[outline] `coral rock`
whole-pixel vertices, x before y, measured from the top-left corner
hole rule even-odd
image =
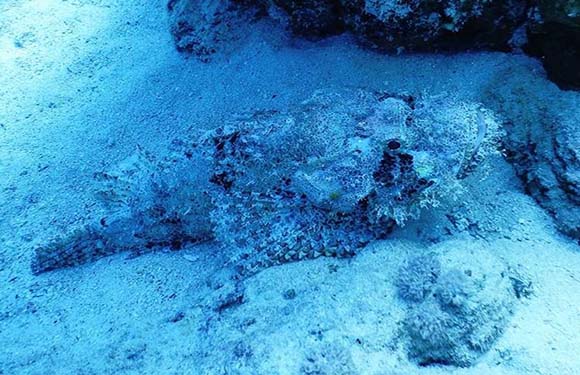
[[[511,317],[516,296],[506,268],[501,262],[485,251],[474,252],[468,257],[460,250],[454,250],[441,257],[441,275],[426,291],[423,298],[411,301],[404,325],[409,342],[409,356],[421,365],[440,364],[465,367],[474,364],[481,355],[488,351],[505,329]],[[419,279],[423,271],[423,280],[433,280],[430,266],[418,270],[415,279]],[[414,264],[425,258],[421,257],[407,264]],[[429,264],[435,262],[430,259]]]

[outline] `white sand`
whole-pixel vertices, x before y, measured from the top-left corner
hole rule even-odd
[[[319,43],[292,42],[267,23],[254,28],[232,55],[219,57],[209,65],[182,58],[174,51],[166,20],[165,0],[5,0],[0,3],[0,305],[0,374],[296,374],[307,352],[323,340],[350,352],[359,374],[520,374],[575,375],[580,367],[580,255],[577,244],[556,232],[548,216],[523,192],[509,165],[497,158],[490,176],[482,183],[472,175],[470,192],[458,202],[444,202],[440,208],[427,211],[419,221],[397,231],[391,240],[374,244],[353,260],[320,259],[271,268],[244,282],[244,304],[217,314],[208,309],[230,285],[215,291],[209,285],[220,279],[221,262],[215,246],[209,245],[172,253],[156,253],[129,260],[124,253],[77,268],[32,277],[28,266],[35,246],[97,214],[92,197],[92,175],[128,155],[138,144],[152,151],[164,148],[173,138],[187,135],[190,127],[208,127],[235,112],[264,108],[284,109],[322,87],[357,86],[415,93],[449,93],[476,101],[489,80],[511,66],[543,73],[538,63],[522,56],[488,53],[441,56],[387,57],[359,49],[346,36]],[[397,327],[404,311],[393,289],[393,274],[406,254],[424,251],[431,245],[438,251],[461,246],[468,253],[483,247],[512,265],[522,264],[534,279],[535,296],[519,303],[510,326],[491,351],[474,368],[418,368],[407,359],[397,338]],[[451,213],[461,216],[461,225],[454,227],[446,216]],[[296,291],[295,299],[282,298],[290,288]]]

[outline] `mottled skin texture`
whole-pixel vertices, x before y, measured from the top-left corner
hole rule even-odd
[[[120,251],[140,252],[157,248],[179,249],[186,244],[215,239],[221,244],[224,257],[247,274],[269,265],[322,256],[348,257],[353,255],[370,241],[387,235],[395,224],[410,219],[423,207],[456,190],[465,171],[494,147],[494,119],[486,115],[484,121],[489,131],[481,144],[482,111],[478,105],[439,98],[422,98],[361,90],[341,90],[334,92],[318,92],[309,100],[286,112],[268,111],[239,116],[192,140],[175,141],[171,149],[159,156],[140,150],[111,170],[95,174],[100,186],[97,196],[106,208],[101,218],[38,248],[32,267],[34,273],[77,265]]]

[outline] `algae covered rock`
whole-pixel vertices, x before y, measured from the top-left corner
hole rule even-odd
[[[174,141],[172,149],[159,156],[140,150],[111,170],[95,175],[101,186],[97,195],[105,208],[103,216],[74,232],[37,249],[33,267],[35,273],[78,264],[119,251],[141,252],[145,249],[165,247],[180,249],[183,245],[213,238],[221,243],[231,262],[248,272],[273,264],[321,256],[352,256],[371,240],[385,237],[395,226],[415,217],[422,208],[437,203],[439,197],[456,193],[461,187],[461,180],[487,154],[495,151],[497,125],[492,115],[476,104],[459,101],[446,96],[417,98],[412,96],[354,89],[317,92],[308,100],[284,112],[264,111],[238,116],[191,140]]]
[[[441,268],[434,271],[424,267],[415,271],[414,283],[421,278],[425,280],[422,284],[428,287],[422,297],[410,302],[408,313],[403,325],[408,341],[409,356],[421,365],[441,364],[465,367],[474,364],[480,356],[488,351],[505,329],[511,317],[516,298],[507,268],[503,263],[487,252],[478,250],[466,257],[463,249],[458,249],[437,257],[434,253],[422,256],[420,262],[433,257],[428,263],[440,263]],[[418,261],[412,259],[405,267]]]
[[[441,265],[439,259],[433,254],[422,254],[408,259],[400,270],[396,282],[399,296],[404,300],[410,302],[420,302],[424,300],[427,295],[431,293],[441,272]]]

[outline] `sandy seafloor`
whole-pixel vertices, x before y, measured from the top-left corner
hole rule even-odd
[[[191,127],[207,128],[236,112],[259,109],[284,109],[307,98],[315,89],[347,86],[431,94],[448,93],[477,102],[490,81],[502,75],[524,70],[543,77],[540,63],[518,54],[470,53],[448,56],[439,55],[385,56],[359,48],[346,36],[315,43],[293,41],[268,22],[251,28],[231,51],[206,64],[178,55],[171,42],[164,0],[3,0],[0,4],[0,374],[298,374],[307,352],[323,345],[339,348],[336,353],[349,352],[358,374],[394,375],[431,374],[518,374],[572,375],[580,373],[580,252],[576,242],[557,233],[549,216],[525,193],[509,165],[500,157],[490,160],[491,172],[483,181],[477,173],[468,179],[469,191],[458,201],[443,202],[413,223],[397,230],[390,240],[374,243],[352,260],[320,259],[270,268],[245,281],[244,304],[217,314],[207,308],[219,297],[211,286],[225,278],[220,272],[223,262],[214,244],[193,247],[177,252],[155,252],[131,260],[123,253],[81,267],[33,276],[29,267],[34,247],[95,216],[92,175],[123,159],[139,145],[150,151],[163,150],[174,137],[186,137]],[[466,258],[489,252],[511,265],[521,265],[531,275],[535,291],[533,298],[520,300],[507,330],[490,351],[472,368],[420,367],[409,361],[395,337],[404,309],[393,288],[393,275],[408,253],[461,251]],[[451,225],[447,213],[460,212],[467,225]],[[293,288],[296,298],[283,298]]]

